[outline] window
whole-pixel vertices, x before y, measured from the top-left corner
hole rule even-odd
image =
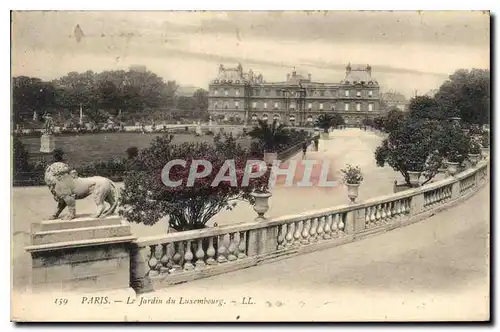
[[[373,96],[373,91],[370,90],[368,93],[368,96],[371,97]]]
[[[229,93],[227,89],[224,89],[224,92],[225,96],[228,96]]]
[[[218,89],[215,89],[214,91],[214,95],[218,95]]]
[[[276,109],[280,108],[279,107],[279,103],[277,102],[275,102],[274,107]]]
[[[361,110],[361,103],[356,103],[356,110],[359,111]]]
[[[331,94],[332,97],[336,96],[336,90],[331,90],[330,94]]]
[[[345,103],[344,105],[344,109],[345,111],[349,111],[349,103]]]
[[[269,96],[269,89],[266,89],[265,92],[265,96]]]
[[[267,102],[264,102],[263,107],[265,109],[267,109]]]
[[[323,103],[320,103],[319,106],[320,110],[323,110]]]
[[[238,96],[240,95],[239,89],[235,89],[235,95]]]
[[[333,105],[331,105],[331,110],[334,111],[335,110],[335,106]]]
[[[320,92],[320,96],[322,96],[322,98],[325,94],[325,91],[321,90]]]
[[[239,101],[235,101],[235,108],[238,109],[239,107]]]
[[[256,102],[252,102],[252,108],[255,109],[256,109],[257,105],[257,103]]]
[[[296,106],[295,103],[291,103],[290,105],[290,109],[293,110],[295,110]]]
[[[361,97],[361,91],[357,91],[356,94],[357,97]]]
[[[349,97],[349,90],[345,90],[345,97]]]
[[[228,109],[228,102],[224,102],[224,109]]]
[[[241,82],[238,80],[236,80],[235,83],[238,84]]]
[[[308,109],[311,110],[312,108],[312,103],[309,103],[308,105]]]
[[[281,91],[280,90],[276,90],[276,96],[281,96]]]
[[[254,90],[254,95],[256,96],[260,96],[260,90],[256,90],[258,89]]]
[[[369,111],[373,111],[373,103],[369,103],[368,105],[368,109]]]

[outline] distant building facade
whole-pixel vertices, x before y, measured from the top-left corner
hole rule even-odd
[[[348,124],[362,123],[363,119],[377,117],[380,113],[380,91],[378,82],[372,78],[372,69],[369,65],[362,67],[347,66],[344,79],[338,83],[326,83],[313,81],[310,74],[306,77],[296,73],[295,69],[290,73],[286,75],[286,80],[281,82],[266,82],[261,74],[254,73],[251,69],[246,73],[239,63],[236,68],[226,68],[220,64],[218,74],[209,85],[209,113],[213,119],[246,123],[255,122],[259,119],[272,121],[274,119],[293,125],[305,125],[312,124],[320,114],[325,113],[338,112]]]
[[[407,111],[408,101],[404,95],[398,92],[392,91],[388,91],[390,92],[382,93],[381,96],[381,100],[387,111],[394,108],[397,108],[402,111]]]

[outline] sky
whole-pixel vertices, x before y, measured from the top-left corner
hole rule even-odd
[[[436,89],[454,71],[461,68],[475,68],[490,69],[490,13],[478,11],[420,11],[379,12],[369,11],[267,11],[157,12],[137,11],[34,11],[12,13],[12,76],[26,75],[50,80],[74,71],[129,69],[129,65],[143,65],[166,80],[176,80],[178,84],[208,88],[208,84],[217,74],[219,64],[234,68],[239,61],[246,70],[262,73],[266,81],[283,81],[294,67],[304,75],[311,74],[314,81],[338,82],[344,78],[346,64],[371,65],[373,78],[378,81],[383,91],[395,90],[409,97]],[[78,24],[85,35],[78,41],[74,33]]]

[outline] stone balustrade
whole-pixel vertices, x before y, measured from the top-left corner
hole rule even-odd
[[[139,238],[132,243],[131,262],[131,286],[139,293],[174,284],[240,269],[258,264],[339,245],[416,222],[460,202],[473,194],[488,181],[489,160],[484,160],[474,167],[456,175],[421,187],[353,204],[348,204],[302,214],[275,218],[260,222],[252,222],[156,236]]]

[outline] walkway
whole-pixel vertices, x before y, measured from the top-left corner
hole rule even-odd
[[[196,311],[196,319],[222,319],[239,320],[264,319],[281,320],[288,319],[302,320],[483,320],[488,318],[489,294],[489,185],[463,203],[417,223],[356,242],[337,247],[213,277],[194,281],[164,289],[148,295],[175,298],[192,296],[196,298],[211,297],[226,299],[228,303],[233,299],[251,296],[256,305],[246,306],[230,304],[225,311],[213,309]],[[184,307],[170,306],[161,319],[188,319]]]

